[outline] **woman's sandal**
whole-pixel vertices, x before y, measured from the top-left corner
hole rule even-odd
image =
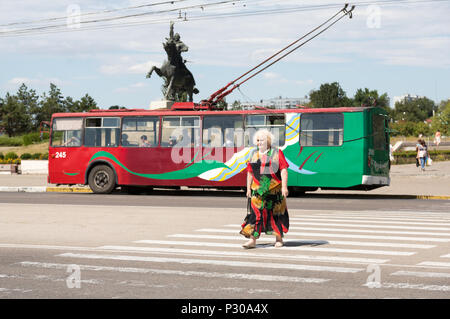
[[[256,243],[250,240],[251,241],[249,241],[241,246],[244,248],[247,249],[255,248],[256,247]]]
[[[284,243],[281,241],[277,241],[276,243],[275,241],[274,247],[279,248],[284,246]]]

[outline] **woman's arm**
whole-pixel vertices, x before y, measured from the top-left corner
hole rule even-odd
[[[248,170],[247,177],[247,195],[245,196],[250,197],[251,197],[251,186],[253,179],[253,174],[249,171]]]
[[[288,173],[286,168],[285,168],[281,170],[281,175],[282,195],[285,197],[287,197],[289,193],[288,190]]]

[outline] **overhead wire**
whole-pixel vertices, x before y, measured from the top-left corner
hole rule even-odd
[[[116,12],[128,10],[133,10],[142,8],[151,7],[169,4],[175,4],[181,2],[190,1],[192,0],[173,0],[169,1],[165,1],[156,3],[152,3],[134,6],[120,8],[112,9],[107,9],[99,11],[94,12],[82,13],[74,16],[78,17],[82,17],[86,16],[103,14]],[[0,27],[11,26],[16,25],[31,24],[45,22],[49,22],[61,20],[65,20],[70,16],[65,16],[57,17],[27,21],[7,23],[5,24],[0,24]]]
[[[143,25],[158,24],[166,23],[174,20],[173,17],[160,17],[153,19],[138,21],[132,21],[124,22],[125,19],[146,17],[154,15],[184,11],[190,13],[188,18],[178,20],[183,22],[226,18],[291,13],[307,11],[323,10],[341,7],[343,3],[332,3],[319,5],[297,6],[282,8],[273,8],[256,10],[240,10],[236,12],[212,13],[204,13],[200,15],[188,10],[198,9],[202,8],[202,10],[209,7],[208,11],[229,9],[227,8],[213,8],[216,6],[227,4],[233,4],[239,2],[243,4],[252,2],[252,0],[224,0],[218,2],[210,3],[206,3],[163,10],[146,12],[86,21],[80,21],[81,28],[67,28],[67,24],[40,26],[41,27],[18,29],[0,31],[0,37],[34,35],[32,34],[42,35],[54,33],[95,30],[99,30],[113,28],[123,28]],[[423,3],[428,3],[449,2],[450,0],[380,0],[376,1],[371,1],[353,2],[359,6],[380,5],[407,5]],[[188,0],[158,2],[157,4],[161,4],[175,3]],[[261,3],[263,0],[253,0],[255,4]],[[120,21],[120,23],[103,24],[107,22]],[[124,10],[136,7],[130,7],[126,8],[121,8]],[[113,9],[109,11],[119,11],[120,9]],[[138,7],[144,7],[147,5],[142,5]],[[246,9],[250,6],[246,5]],[[89,26],[86,24],[93,24]]]
[[[164,10],[154,11],[150,11],[139,13],[125,15],[113,17],[100,18],[93,20],[83,21],[79,21],[80,26],[84,24],[98,23],[114,21],[140,17],[144,16],[175,12],[188,10],[198,8],[206,8],[226,4],[234,4],[234,3],[243,1],[245,0],[223,0],[210,3],[204,3],[193,5],[181,7],[177,7]],[[36,27],[20,29],[16,29],[4,31],[0,31],[0,36],[9,35],[13,35],[25,33],[32,33],[38,31],[44,31],[61,28],[67,28],[67,23],[63,24],[51,25],[47,25]]]

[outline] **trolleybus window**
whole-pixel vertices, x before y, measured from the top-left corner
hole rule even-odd
[[[387,134],[385,128],[385,118],[383,115],[379,114],[374,114],[373,117],[373,141],[374,149],[377,150],[386,150],[388,149],[387,140]]]
[[[118,146],[120,130],[120,118],[111,118],[106,117],[102,118],[86,118],[85,129],[85,146],[90,147],[116,147]]]
[[[164,147],[185,147],[200,146],[200,120],[199,116],[164,116],[163,119],[162,129],[161,146]]]
[[[53,121],[52,135],[51,140],[51,146],[81,146],[81,138],[82,122],[82,118],[55,118]]]
[[[312,113],[310,114],[302,114],[300,126],[300,144],[303,146],[338,146],[343,144],[343,113]]]
[[[127,147],[154,147],[158,145],[159,137],[159,117],[155,116],[151,117],[124,117],[122,122],[122,136],[121,145]]]
[[[253,146],[253,136],[257,130],[262,129],[267,129],[274,135],[275,139],[272,143],[276,147],[284,145],[285,139],[285,116],[282,114],[272,114],[270,115],[249,115],[246,117],[245,136],[245,146]]]
[[[220,116],[215,115],[211,116],[203,116],[203,146],[208,147],[239,147],[243,146],[243,118],[241,115],[229,116]]]

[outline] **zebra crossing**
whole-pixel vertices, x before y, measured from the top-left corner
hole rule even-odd
[[[322,288],[335,284],[342,275],[354,279],[346,289],[366,287],[393,290],[412,290],[442,293],[447,297],[450,290],[450,215],[443,212],[391,211],[315,211],[290,210],[290,229],[285,238],[285,245],[279,249],[273,246],[274,238],[264,235],[258,240],[256,249],[245,250],[240,246],[247,240],[239,234],[240,224],[215,225],[210,228],[200,228],[182,233],[167,234],[164,238],[135,240],[127,245],[105,245],[97,247],[72,247],[48,246],[39,248],[58,251],[54,256],[58,262],[23,260],[13,265],[28,269],[66,269],[68,265],[76,264],[83,271],[109,273],[129,273],[166,276],[170,278],[217,279],[239,280],[234,288],[238,289],[247,282],[271,282],[299,284],[298,289],[311,285]],[[382,277],[373,277],[370,269],[381,269]],[[1,287],[2,274],[0,274],[0,296],[9,289]],[[93,285],[99,282],[94,278],[84,283]],[[123,266],[111,266],[109,262],[124,263]],[[140,267],[129,267],[130,262]],[[170,264],[172,269],[164,268]]]

